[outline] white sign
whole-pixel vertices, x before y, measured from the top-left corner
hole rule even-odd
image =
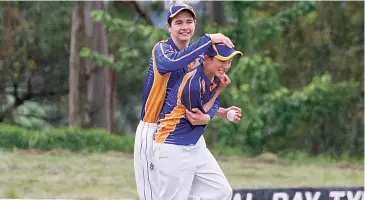
[[[257,191],[250,190],[250,192],[242,192],[244,191],[234,193],[232,200],[364,200],[364,190],[355,190],[351,191],[347,190],[334,190],[324,191],[320,189],[322,191],[294,191],[294,193],[292,188],[286,192],[282,190],[275,192],[269,192],[271,191],[275,191],[275,189],[269,189],[266,192],[264,188],[263,190],[255,190]]]

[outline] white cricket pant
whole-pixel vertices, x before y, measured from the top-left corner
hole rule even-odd
[[[195,146],[189,146],[177,145],[153,142],[153,157],[157,173],[158,182],[159,200],[231,200],[233,191],[228,181],[224,175],[216,160],[206,146],[203,135]]]
[[[152,163],[152,151],[153,137],[154,133],[157,128],[157,123],[148,123],[140,121],[136,131],[135,139],[134,144],[134,163],[135,177],[138,195],[140,200],[157,200],[157,189],[158,185],[156,176],[157,174],[154,168],[154,163]]]

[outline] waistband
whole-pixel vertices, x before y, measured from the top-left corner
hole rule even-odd
[[[138,127],[139,126],[148,126],[152,128],[157,128],[158,127],[157,123],[152,123],[144,122],[140,120]]]

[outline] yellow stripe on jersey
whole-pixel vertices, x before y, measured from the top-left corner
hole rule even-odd
[[[157,123],[158,119],[160,113],[165,99],[167,84],[171,72],[166,73],[163,75],[160,74],[157,69],[155,56],[154,51],[155,47],[156,49],[157,44],[156,44],[152,51],[153,68],[154,74],[154,78],[152,86],[148,97],[146,101],[145,108],[145,115],[143,120],[144,122],[153,123]]]
[[[171,113],[165,115],[165,118],[160,120],[160,123],[158,127],[157,132],[155,136],[155,141],[158,143],[164,143],[164,142],[168,136],[168,134],[174,131],[179,121],[183,116],[185,113],[186,107],[182,104],[181,99],[182,94],[186,84],[187,84],[188,79],[192,77],[196,72],[198,70],[194,70],[185,75],[181,84],[179,87],[177,97],[178,97],[177,102],[177,104]]]
[[[197,60],[194,61],[188,65],[188,71],[189,71],[200,65],[200,62]]]

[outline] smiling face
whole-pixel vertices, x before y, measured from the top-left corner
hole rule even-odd
[[[179,42],[186,42],[190,40],[193,35],[195,31],[196,20],[193,18],[192,14],[188,11],[182,11],[172,18],[171,23],[167,24],[166,26],[173,40]]]
[[[216,76],[220,79],[222,79],[224,75],[228,72],[231,66],[232,60],[232,58],[225,61],[220,60],[214,57],[205,56],[204,59],[204,72],[208,77],[212,78],[215,76]]]

